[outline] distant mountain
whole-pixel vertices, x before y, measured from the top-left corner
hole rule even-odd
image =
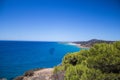
[[[90,47],[97,43],[109,43],[109,44],[114,42],[116,41],[112,41],[100,40],[96,39],[92,39],[88,41],[79,41],[73,42],[71,43],[80,44],[80,46],[85,47]]]

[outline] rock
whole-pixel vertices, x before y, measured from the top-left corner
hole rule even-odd
[[[46,69],[34,70],[36,71],[32,70],[28,71],[22,76],[20,76],[14,79],[15,80],[52,80],[53,70],[53,68],[44,68]],[[32,74],[32,75],[31,76],[31,74]]]

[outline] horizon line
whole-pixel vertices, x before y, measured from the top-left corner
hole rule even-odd
[[[48,40],[50,41],[46,40],[0,40],[1,41],[21,41],[25,42],[23,41],[28,42],[73,42],[86,41],[92,40],[94,39],[90,39],[88,40],[78,40],[74,41],[76,40],[72,41],[60,41]],[[98,40],[111,41],[120,41],[120,40],[111,40],[99,39],[95,39]]]

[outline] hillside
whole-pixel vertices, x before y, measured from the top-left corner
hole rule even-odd
[[[78,44],[83,47],[90,47],[97,43],[109,43],[109,44],[114,42],[116,41],[112,41],[100,40],[96,39],[92,39],[88,41],[81,41],[71,42],[77,44]]]

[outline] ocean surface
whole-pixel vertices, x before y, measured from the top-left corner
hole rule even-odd
[[[61,63],[62,59],[64,55],[71,52],[75,52],[80,50],[80,48],[73,45],[65,44],[67,43],[51,42],[40,42],[24,41],[0,41],[0,78],[8,78],[6,79],[11,80],[17,76],[19,76],[21,75],[26,71],[37,68],[48,68],[53,67]]]

